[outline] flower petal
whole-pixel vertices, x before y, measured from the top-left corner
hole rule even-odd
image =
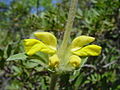
[[[46,53],[51,54],[55,53],[56,51],[46,46],[45,44],[38,40],[34,39],[26,39],[24,40],[25,50],[28,55],[32,55],[39,51]]]
[[[53,67],[57,67],[59,65],[60,61],[57,55],[57,54],[52,55],[54,56],[49,57],[49,66]]]
[[[80,56],[98,56],[101,52],[102,47],[101,47],[97,45],[89,45],[87,46],[86,46],[76,51],[73,51],[74,54]]]
[[[49,46],[51,48],[56,49],[57,41],[56,37],[51,33],[47,32],[36,32],[33,34],[45,44]]]
[[[35,39],[24,39],[24,44],[26,52],[28,52],[32,46],[39,43],[39,41]]]
[[[81,58],[79,56],[73,55],[71,56],[70,57],[69,64],[70,64],[74,67],[79,67],[81,62]]]
[[[94,37],[86,36],[80,36],[76,38],[72,41],[72,43],[71,50],[74,51],[78,50],[79,49],[85,45],[90,43],[94,41],[96,39]]]

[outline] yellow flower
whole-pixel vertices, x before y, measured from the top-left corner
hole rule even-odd
[[[60,55],[57,55],[57,41],[56,37],[52,34],[48,32],[38,32],[34,33],[34,34],[37,39],[26,39],[24,40],[25,50],[27,54],[28,55],[32,55],[36,53],[37,52],[42,52],[52,55],[49,58],[49,66],[54,67],[58,67],[58,66],[60,63],[60,58],[57,57]],[[82,59],[78,56],[98,56],[101,52],[101,47],[97,45],[92,45],[84,46],[94,41],[95,39],[95,38],[87,36],[80,36],[76,38],[72,41],[72,42],[70,46],[71,46],[70,51],[72,52],[68,52],[73,54],[69,54],[72,56],[68,56],[71,58],[68,58],[69,64],[70,64],[74,67],[76,67],[80,66],[81,60]]]
[[[59,65],[59,60],[57,54],[55,54],[56,52],[56,48],[57,42],[56,37],[52,34],[48,32],[38,32],[34,33],[34,34],[37,39],[25,39],[24,42],[25,50],[27,55],[32,55],[38,52],[43,52],[51,55],[49,58],[49,66],[56,67]]]
[[[69,63],[75,67],[78,67],[79,66],[81,61],[80,57],[77,56],[97,56],[101,53],[101,49],[102,49],[100,46],[96,45],[87,45],[88,44],[94,41],[95,39],[95,38],[88,36],[80,36],[76,38],[72,41],[71,47],[71,51],[73,55],[74,54],[70,59]],[[85,46],[86,44],[87,46]]]
[[[80,36],[76,38],[72,41],[72,43],[71,48],[72,46],[71,50],[73,54],[80,56],[97,56],[101,53],[101,49],[102,49],[100,46],[96,45],[91,45],[85,46],[86,45],[94,41],[95,39],[95,38],[88,36]],[[85,47],[83,47],[84,45]]]

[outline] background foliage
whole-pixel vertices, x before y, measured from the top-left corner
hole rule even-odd
[[[47,90],[49,85],[50,79],[50,73],[43,68],[44,64],[40,61],[45,61],[47,56],[42,53],[36,56],[41,60],[31,59],[35,56],[28,58],[22,54],[24,51],[22,43],[22,39],[32,37],[31,33],[38,30],[42,31],[46,31],[53,32],[60,41],[62,38],[69,8],[70,0],[9,0],[0,0],[0,89],[2,90],[6,89],[15,90],[23,89],[28,90],[30,89]],[[81,71],[77,71],[73,73],[67,74],[66,73],[60,76],[59,82],[60,86],[60,90],[70,90],[74,88],[77,90],[120,90],[120,44],[119,46],[120,40],[120,4],[119,0],[79,0],[78,7],[74,24],[74,27],[71,33],[71,40],[77,36],[81,35],[88,35],[93,36],[97,39],[95,43],[102,46],[103,50],[101,55],[97,57],[90,57],[86,64],[84,66]],[[6,59],[9,57],[20,52],[22,57],[18,60],[14,59],[18,56],[13,57],[13,62]],[[25,58],[30,59],[29,61]]]

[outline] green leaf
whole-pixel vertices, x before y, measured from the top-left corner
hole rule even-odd
[[[42,68],[46,68],[47,66],[45,63],[40,60],[36,59],[30,59],[32,60],[27,60],[27,61],[23,63],[26,68],[35,68],[39,65],[43,66],[42,67]]]
[[[14,71],[13,75],[17,76],[15,75],[21,75],[22,73],[22,69],[21,68],[16,66],[12,66],[13,71]]]
[[[78,77],[75,83],[75,90],[79,90],[78,89],[81,84],[83,80],[83,73],[81,73]]]
[[[36,59],[38,59],[46,63],[48,63],[48,55],[44,53],[40,52],[37,52],[34,56],[40,57]]]
[[[11,56],[7,59],[7,61],[20,60],[25,60],[27,57],[28,56],[24,54],[26,53],[18,53],[20,54],[16,54]]]
[[[12,45],[9,44],[7,47],[7,52],[6,50],[7,56],[8,58],[11,54],[12,49]]]
[[[44,71],[44,68],[42,67],[38,67],[34,68],[36,71],[41,72],[39,71]]]
[[[34,59],[29,60],[35,63],[37,63],[44,67],[48,67],[47,66],[44,62],[40,61],[42,60]]]
[[[29,62],[29,61],[25,63],[24,62],[24,66],[27,68],[33,68],[39,65],[40,64],[33,62]]]

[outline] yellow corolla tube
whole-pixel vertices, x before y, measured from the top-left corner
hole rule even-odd
[[[73,55],[71,56],[70,56],[69,60],[69,64],[73,66],[74,67],[79,67],[81,62],[81,58],[79,56]]]
[[[71,52],[76,55],[81,56],[98,56],[101,52],[102,47],[101,47],[97,45],[90,45],[83,47],[83,46],[88,44],[94,41],[95,39],[95,38],[87,36],[80,36],[76,38],[72,41],[71,50]]]
[[[57,40],[55,36],[51,33],[47,32],[36,32],[34,33],[35,37],[36,37],[49,47],[52,49],[56,50]]]
[[[52,55],[54,56],[49,57],[49,66],[52,67],[57,67],[59,65],[60,61],[57,55],[57,54]]]

